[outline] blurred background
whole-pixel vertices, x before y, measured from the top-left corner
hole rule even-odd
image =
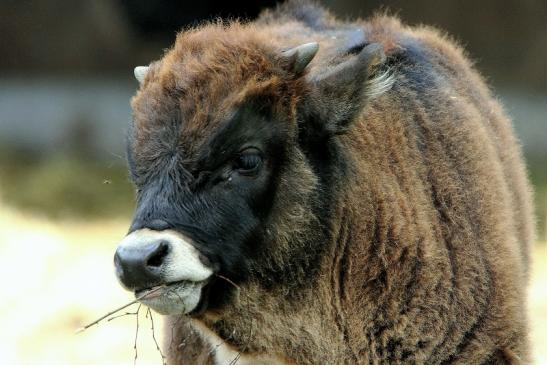
[[[131,315],[97,325],[78,335],[73,334],[77,328],[131,299],[117,284],[112,270],[112,258],[117,241],[125,234],[133,207],[133,189],[128,181],[124,157],[124,134],[131,117],[129,102],[137,87],[132,68],[158,59],[173,42],[178,30],[218,16],[253,19],[263,7],[273,6],[277,1],[215,1],[79,0],[0,0],[0,255],[3,259],[0,274],[9,282],[0,302],[0,364],[130,364],[134,362],[135,316]],[[547,3],[543,0],[416,0],[412,1],[342,0],[323,0],[323,4],[341,17],[366,17],[379,10],[388,10],[411,24],[430,24],[446,30],[463,44],[510,114],[523,145],[534,187],[538,227],[538,241],[534,249],[535,262],[529,301],[536,364],[547,363],[547,246]],[[141,310],[137,364],[161,364],[161,358],[152,340],[149,321]]]

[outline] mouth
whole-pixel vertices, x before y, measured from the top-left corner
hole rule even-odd
[[[194,310],[200,302],[203,287],[206,285],[206,281],[195,282],[193,281],[182,280],[141,289],[134,291],[135,297],[139,302],[149,307],[160,314],[166,315],[181,314],[188,314]]]
[[[211,264],[196,248],[194,242],[179,232],[168,229],[157,231],[146,228],[142,228],[132,232],[126,236],[118,246],[114,259],[118,279],[125,288],[133,291],[137,301],[160,314],[169,315],[192,314],[201,302],[206,302],[204,293],[209,290],[204,289],[213,278],[215,271]]]

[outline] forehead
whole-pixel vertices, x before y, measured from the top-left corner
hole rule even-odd
[[[198,149],[205,140],[232,120],[240,108],[257,98],[265,99],[272,109],[283,109],[278,103],[285,103],[290,98],[291,80],[280,65],[276,63],[275,47],[266,47],[267,42],[256,37],[250,32],[238,24],[227,27],[212,25],[202,29],[179,35],[174,47],[160,60],[151,64],[146,80],[132,101],[133,115],[133,139],[137,146],[155,139],[159,139],[174,146],[183,144],[188,152]]]

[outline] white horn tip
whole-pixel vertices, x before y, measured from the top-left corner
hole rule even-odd
[[[136,66],[134,70],[134,74],[139,83],[142,84],[145,78],[149,68],[148,66]]]

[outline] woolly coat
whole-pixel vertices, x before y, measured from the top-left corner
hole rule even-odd
[[[275,10],[266,11],[253,23],[210,24],[180,33],[173,48],[151,66],[148,77],[132,103],[135,115],[136,151],[159,128],[174,108],[186,122],[179,139],[188,154],[200,149],[202,139],[223,124],[221,116],[250,95],[266,95],[277,115],[283,115],[288,133],[286,150],[289,156],[268,218],[270,235],[264,239],[269,248],[260,260],[252,261],[248,280],[237,282],[237,293],[227,307],[192,318],[172,317],[167,323],[167,350],[170,364],[216,363],[236,353],[241,363],[324,364],[509,364],[529,361],[526,292],[533,227],[530,194],[522,153],[506,114],[456,42],[429,27],[406,27],[396,18],[380,15],[365,21],[341,22],[312,4],[293,1]],[[386,56],[381,69],[389,74],[389,85],[362,103],[350,124],[330,136],[320,148],[338,154],[324,163],[300,146],[302,118],[310,76],[323,73],[355,55],[352,49],[373,43],[381,44]],[[276,62],[275,53],[311,41],[319,42],[320,50],[301,77],[290,76]],[[346,90],[339,90],[323,103],[343,106]]]

